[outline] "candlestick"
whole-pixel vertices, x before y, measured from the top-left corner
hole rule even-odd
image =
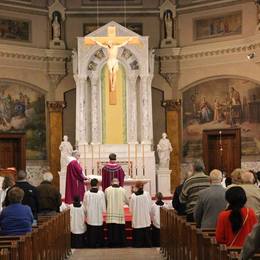
[[[91,162],[92,171],[92,175],[94,175],[94,157],[93,144],[91,144],[91,160],[92,164]]]
[[[145,170],[144,172],[145,167],[144,160],[144,144],[142,144],[142,163],[143,173],[143,177],[145,174]]]
[[[128,176],[132,175],[131,174],[130,167],[130,144],[128,144]]]
[[[137,144],[135,144],[135,167],[136,177],[137,175]]]
[[[85,175],[87,175],[87,171],[86,162],[86,145],[84,142],[84,169]]]

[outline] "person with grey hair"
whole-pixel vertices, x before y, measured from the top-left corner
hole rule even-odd
[[[79,162],[80,155],[79,151],[75,150],[72,152],[72,156],[68,157],[69,162],[67,168],[66,178],[65,197],[65,203],[69,204],[73,204],[73,199],[76,195],[80,197],[80,201],[83,201],[83,199],[85,191],[85,182],[87,178],[84,174],[81,166]]]
[[[58,189],[52,184],[53,178],[53,177],[52,173],[48,172],[47,172],[43,174],[43,180],[39,186],[37,187],[39,203],[39,214],[44,215],[52,215],[57,213],[61,204],[61,195]]]
[[[197,160],[193,162],[193,175],[184,182],[181,193],[180,192],[179,198],[180,202],[186,204],[186,218],[188,222],[193,222],[194,220],[193,216],[194,210],[194,208],[197,202],[199,190],[200,191],[210,186],[209,178],[204,172],[204,166],[202,162],[203,161]]]
[[[243,188],[246,194],[247,200],[245,206],[249,208],[253,208],[258,219],[259,221],[260,217],[260,189],[254,184],[255,180],[253,173],[249,171],[246,171],[241,173],[241,180],[242,184],[238,185]]]
[[[8,195],[9,203],[11,204],[2,210],[0,217],[0,230],[1,228],[0,234],[3,235],[7,235],[11,236],[18,235],[23,235],[27,233],[32,231],[33,217],[32,212],[29,206],[20,204],[22,202],[24,195],[24,191],[21,189],[17,187],[13,187],[13,188],[9,190]]]
[[[226,189],[221,185],[222,179],[222,172],[216,169],[215,169],[210,172],[209,180],[210,179],[211,186],[199,192],[198,197],[197,203],[194,210],[194,217],[196,224],[198,228],[215,228],[216,226],[218,214],[225,209],[227,203],[225,199],[225,195]]]
[[[15,185],[12,187],[18,187],[24,191],[24,196],[21,204],[28,205],[31,209],[35,220],[37,220],[37,215],[39,208],[38,193],[36,187],[30,184],[27,180],[27,172],[23,170],[19,170],[17,173],[17,179]],[[4,203],[5,207],[9,205],[8,194],[12,189],[11,187],[8,191],[6,198],[7,198]]]

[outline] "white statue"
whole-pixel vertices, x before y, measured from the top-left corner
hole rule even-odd
[[[163,133],[158,145],[157,146],[157,150],[159,158],[159,168],[165,168],[169,169],[170,155],[170,154],[172,151],[173,150],[170,142],[168,138],[167,140],[167,134],[165,133]]]
[[[68,162],[68,156],[71,156],[73,151],[73,148],[71,144],[68,140],[68,136],[64,135],[63,140],[60,145],[59,148],[60,152],[61,150],[60,162],[61,168],[61,172],[66,172],[66,170]]]
[[[166,35],[166,39],[172,39],[173,37],[172,31],[173,23],[172,16],[170,11],[166,11],[164,18],[165,24]]]
[[[53,40],[60,40],[61,32],[61,28],[60,24],[58,20],[58,16],[56,15],[55,14],[54,19],[52,23],[53,33]]]

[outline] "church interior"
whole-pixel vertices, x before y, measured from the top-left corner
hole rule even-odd
[[[108,248],[93,252],[89,249],[71,251],[70,240],[70,213],[65,211],[52,218],[43,217],[38,219],[39,229],[8,244],[0,235],[0,259],[85,259],[89,257],[96,259],[144,259],[148,253],[152,259],[238,259],[241,249],[232,251],[227,247],[220,247],[215,239],[215,230],[202,231],[174,212],[171,201],[176,188],[186,179],[187,173],[193,170],[194,161],[203,161],[207,175],[214,169],[219,169],[227,179],[236,168],[257,173],[260,169],[260,0],[0,0],[0,176],[14,176],[20,170],[25,170],[29,184],[36,186],[42,184],[44,172],[53,173],[53,183],[59,190],[64,200],[66,186],[67,162],[62,161],[62,144],[70,142],[72,148],[80,153],[79,161],[85,178],[96,178],[101,182],[102,167],[109,162],[109,154],[114,153],[125,174],[125,188],[130,196],[134,185],[140,182],[150,194],[153,202],[157,193],[161,192],[171,209],[161,209],[161,222],[160,247],[142,250],[129,248],[117,250]],[[46,231],[46,237],[41,233],[40,224]],[[252,259],[260,259],[257,253]],[[108,257],[101,256],[100,252]]]

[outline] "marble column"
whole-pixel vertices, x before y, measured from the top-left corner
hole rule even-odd
[[[127,142],[130,143],[136,143],[137,141],[137,107],[136,102],[132,102],[136,100],[137,100],[136,85],[137,76],[129,76],[128,79],[128,90],[127,94],[128,106],[127,116],[128,120],[127,124],[129,125],[127,126],[128,132],[128,137]]]
[[[91,139],[91,143],[96,144],[96,143],[100,143],[100,139],[99,132],[101,130],[98,128],[102,126],[99,126],[99,117],[98,104],[99,106],[98,99],[99,101],[98,92],[99,94],[98,87],[98,79],[94,78],[91,81],[91,123],[92,121],[91,128],[92,137]]]
[[[141,91],[141,104],[142,118],[141,116],[142,124],[142,133],[141,135],[142,139],[142,143],[150,143],[151,141],[149,138],[149,109],[148,90],[148,85],[147,76],[143,76],[142,78],[141,76],[141,85],[140,83]]]
[[[79,81],[78,85],[79,91],[80,100],[79,98],[79,114],[76,115],[79,116],[79,140],[78,138],[79,143],[82,143],[86,142],[86,126],[85,115],[86,111],[85,106],[85,98],[86,100],[85,93],[86,83],[86,78],[82,77],[81,77],[77,80]]]
[[[171,179],[171,191],[175,190],[176,187],[180,184],[181,174],[181,160],[182,156],[181,129],[181,100],[165,100],[167,101],[163,101],[162,105],[165,107],[166,111],[166,126],[168,137],[172,145],[173,149],[173,150],[170,155],[170,169],[172,170]]]
[[[59,146],[62,140],[62,113],[63,109],[65,106],[63,101],[48,101],[47,104],[48,111],[49,117],[49,125],[48,123],[49,129],[49,160],[50,170],[52,173],[54,178],[53,182],[56,187],[59,188],[59,177],[58,172],[60,169],[60,153]]]

